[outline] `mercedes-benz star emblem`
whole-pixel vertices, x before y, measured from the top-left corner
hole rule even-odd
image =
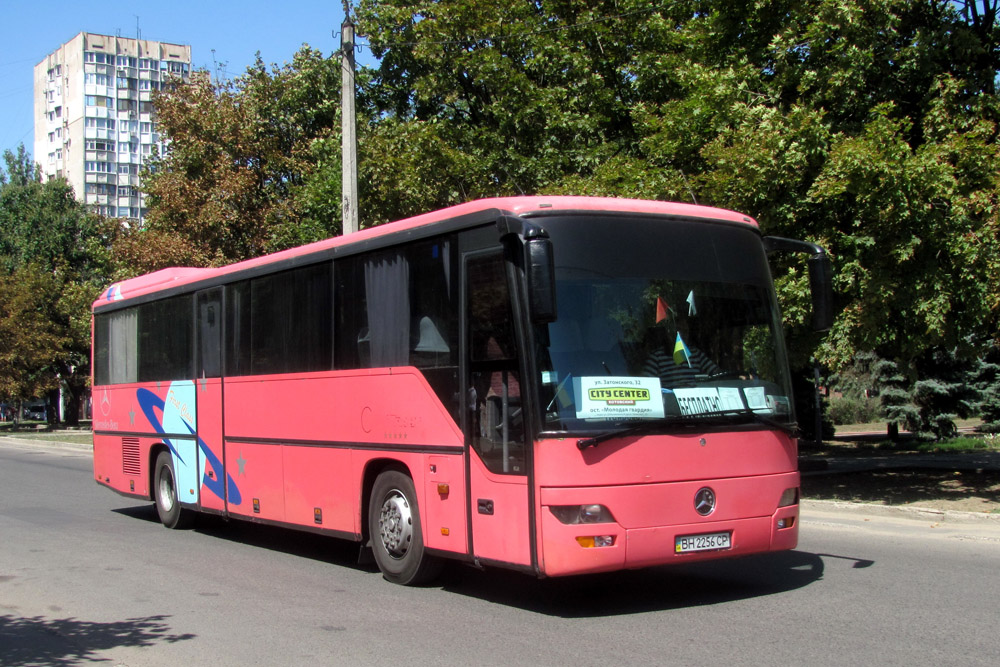
[[[703,516],[708,516],[714,511],[716,504],[716,496],[714,491],[708,487],[703,487],[697,491],[694,502],[695,508],[698,513]]]

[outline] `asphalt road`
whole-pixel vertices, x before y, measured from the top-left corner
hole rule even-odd
[[[1000,528],[996,522],[956,523],[925,516],[872,515],[818,503],[804,507],[800,549],[790,553],[710,564],[543,581],[508,572],[452,567],[434,587],[411,589],[388,584],[373,569],[355,564],[356,548],[337,540],[271,528],[210,519],[191,531],[169,531],[158,525],[152,506],[116,496],[92,482],[87,451],[0,446],[0,666],[73,665],[104,661],[110,666],[181,665],[577,665],[660,664],[991,665],[1000,663],[997,602],[1000,589]]]

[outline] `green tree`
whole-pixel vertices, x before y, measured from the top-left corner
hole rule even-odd
[[[957,434],[956,418],[968,418],[974,414],[980,397],[974,382],[977,360],[959,357],[953,350],[936,349],[925,355],[918,363],[922,378],[914,384],[911,397],[918,410],[922,432],[934,434],[938,438],[952,437]]]
[[[888,426],[888,434],[892,440],[898,439],[899,427],[903,426],[914,433],[920,429],[920,419],[917,407],[912,403],[908,380],[899,370],[897,365],[893,360],[881,359],[872,365],[872,376]]]
[[[337,60],[323,58],[320,53],[304,46],[289,64],[269,71],[260,59],[235,81],[214,85],[205,72],[155,98],[159,127],[171,144],[168,154],[154,159],[144,181],[150,207],[145,229],[125,234],[127,249],[144,269],[178,263],[195,265],[224,264],[326,237],[339,229],[339,219],[328,216],[334,209],[317,203],[334,193],[330,188],[310,183],[310,176],[326,154],[322,142],[337,124],[340,75]],[[146,233],[161,244],[147,242]]]
[[[60,363],[72,355],[72,342],[70,334],[61,324],[56,306],[62,285],[57,277],[33,264],[28,264],[9,274],[0,274],[0,396],[19,406],[23,400],[44,395],[58,387]]]
[[[974,384],[980,395],[978,410],[987,428],[995,432],[1000,430],[1000,345],[989,345],[985,355],[980,360],[975,372]]]
[[[815,240],[829,249],[835,260],[839,315],[834,329],[822,338],[806,332],[810,300],[803,263],[780,258],[775,271],[796,364],[804,368],[813,353],[835,371],[866,350],[897,363],[908,385],[917,380],[917,360],[938,347],[974,355],[968,342],[1000,331],[1000,219],[997,142],[1000,114],[994,79],[1000,63],[996,0],[953,4],[946,0],[757,0],[751,3],[699,0],[656,3],[622,0],[503,3],[478,0],[362,0],[358,9],[359,30],[381,63],[359,74],[361,222],[366,226],[479,197],[525,193],[568,193],[684,200],[742,210],[757,217],[765,233]],[[239,259],[325,236],[339,230],[338,60],[304,48],[290,65],[268,71],[259,63],[231,85],[213,86],[204,78],[157,99],[162,126],[173,143],[146,180],[152,210],[147,230],[124,232],[124,244],[145,269],[176,262],[207,264]]]
[[[0,296],[5,302],[3,336],[0,345],[5,382],[1,391],[10,399],[26,399],[56,388],[60,382],[68,392],[67,420],[75,422],[81,397],[88,383],[90,338],[89,306],[105,281],[110,264],[109,245],[113,226],[106,221],[88,214],[80,203],[75,200],[72,189],[63,178],[42,182],[38,170],[22,145],[16,152],[4,151],[4,167],[0,169],[0,276],[3,280]]]

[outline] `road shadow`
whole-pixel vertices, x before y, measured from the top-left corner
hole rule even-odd
[[[945,470],[911,467],[869,470],[802,477],[802,495],[808,498],[899,505],[925,501],[955,501],[978,497],[985,504],[1000,504],[1000,472],[980,469],[962,470]]]
[[[475,571],[470,568],[451,566],[437,583],[443,590],[537,613],[564,618],[606,617],[711,605],[783,593],[810,585],[822,578],[824,567],[822,557],[801,550],[702,563],[549,579],[536,579],[513,572],[499,570]]]
[[[153,523],[160,523],[154,504],[143,504],[145,505],[132,506],[112,509],[111,511],[117,514]]]
[[[199,513],[195,519],[194,531],[204,535],[252,547],[264,549],[367,572],[377,571],[373,564],[359,561],[360,544],[328,535],[257,523],[236,519],[228,520],[220,516]],[[146,504],[113,509],[115,513],[140,521],[160,524],[155,505]]]
[[[38,616],[27,618],[0,614],[0,662],[7,667],[45,665],[62,666],[77,665],[86,662],[102,662],[108,659],[97,656],[97,652],[126,647],[147,647],[162,643],[173,643],[196,638],[194,634],[172,634],[166,622],[167,616],[159,615],[113,622],[91,622],[72,618],[50,619]]]
[[[456,561],[448,563],[442,575],[427,587],[547,615],[568,618],[603,617],[711,605],[751,598],[779,594],[807,586],[821,579],[824,571],[823,555],[798,550],[723,560],[609,573],[545,579],[498,568],[479,570]],[[374,564],[359,562],[360,544],[324,535],[200,514],[195,530],[203,535],[380,576]],[[150,505],[118,509],[117,513],[142,521],[157,521],[155,508]],[[867,561],[855,567],[869,567],[872,562]]]

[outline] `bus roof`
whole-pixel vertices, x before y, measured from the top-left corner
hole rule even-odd
[[[217,268],[200,268],[182,267],[168,268],[115,283],[105,290],[93,305],[94,309],[120,301],[231,274],[314,253],[432,224],[437,222],[494,211],[498,215],[528,216],[532,214],[551,214],[561,212],[598,212],[643,213],[657,215],[686,217],[746,224],[757,228],[757,222],[748,216],[729,210],[690,204],[633,199],[569,196],[531,196],[482,199],[362,230],[349,236],[339,236]]]

